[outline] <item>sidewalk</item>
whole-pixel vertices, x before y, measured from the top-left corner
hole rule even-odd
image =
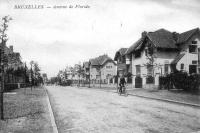
[[[128,93],[131,95],[139,96],[153,99],[157,99],[159,100],[159,99],[164,101],[168,101],[180,103],[184,103],[190,105],[188,104],[192,105],[196,105],[200,107],[200,95],[196,94],[196,95],[184,92],[179,90],[180,91],[176,90],[169,90],[171,91],[165,90],[155,90],[151,89],[153,90],[145,89],[132,89],[130,90],[129,88]]]
[[[31,90],[32,89],[28,88],[17,89],[12,92],[6,93],[4,93],[4,114],[5,120],[0,120],[0,133],[53,133],[53,129],[51,125],[50,117],[50,113],[48,108],[47,97],[46,91],[41,87],[37,87],[39,88],[33,88],[32,92]]]

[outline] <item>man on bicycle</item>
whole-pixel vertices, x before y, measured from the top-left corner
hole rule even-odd
[[[123,90],[122,91],[123,86],[124,88],[126,83],[124,76],[122,75],[121,74],[120,79],[119,85],[120,89],[119,90],[121,94]]]

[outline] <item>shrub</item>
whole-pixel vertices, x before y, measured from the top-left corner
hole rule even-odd
[[[200,76],[199,74],[195,74],[189,75],[188,73],[184,72],[175,72],[177,73],[172,73],[168,75],[161,77],[160,77],[159,81],[160,79],[160,88],[168,89],[172,89],[173,87],[173,86],[177,89],[182,89],[186,91],[197,91],[199,89],[200,85]]]
[[[146,83],[149,84],[154,83],[154,77],[150,75],[146,77]]]

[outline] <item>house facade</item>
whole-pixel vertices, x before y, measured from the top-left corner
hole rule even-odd
[[[177,56],[175,60],[171,63],[175,65],[177,70],[185,71],[189,73],[189,74],[196,73],[200,73],[200,54],[200,32],[198,28],[187,32],[185,32],[179,35],[179,37],[177,41],[178,47],[179,45],[180,51],[179,56]]]
[[[90,59],[89,64],[90,70],[89,68],[90,75],[90,79],[91,83],[98,83],[102,82],[100,83],[110,84],[111,82],[114,83],[114,78],[116,75],[116,64],[111,58],[106,55],[101,55],[103,56],[100,56],[96,58]]]
[[[199,51],[200,42],[199,44],[200,33],[198,28],[182,33],[177,33],[168,31],[164,29],[161,29],[154,32],[143,32],[140,39],[136,42],[127,50],[126,54],[133,57],[131,61],[132,67],[132,71],[133,79],[132,77],[133,87],[140,88],[147,88],[151,86],[151,85],[155,86],[159,86],[159,76],[162,76],[178,70],[186,71],[191,74],[194,73],[199,73]]]
[[[84,78],[85,81],[89,82],[90,73],[90,69],[89,62],[84,62],[83,64]]]
[[[114,61],[118,62],[117,63],[117,74],[119,78],[119,75],[124,75],[127,82],[130,83],[132,82],[132,75],[131,77],[132,71],[132,64],[130,62],[132,56],[128,56],[130,55],[126,54],[126,51],[129,49],[127,48],[120,48],[115,54]]]
[[[21,58],[20,53],[16,52],[14,52],[13,47],[14,46],[9,46],[8,48],[6,45],[4,50],[5,52],[5,65],[4,67],[6,72],[5,75],[5,83],[8,84],[18,84],[16,83],[25,84],[27,82],[28,72],[26,65],[21,61]]]

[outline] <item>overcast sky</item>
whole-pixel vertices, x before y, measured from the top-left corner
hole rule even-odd
[[[56,75],[59,69],[63,69],[68,65],[72,65],[79,62],[87,61],[91,58],[96,57],[103,54],[107,54],[113,58],[116,51],[122,47],[129,47],[141,36],[141,32],[146,31],[154,31],[161,28],[164,28],[171,31],[183,32],[200,26],[200,0],[45,0],[0,0],[0,17],[7,15],[11,15],[13,19],[10,23],[8,34],[9,38],[7,45],[13,45],[15,51],[20,52],[24,62],[30,62],[30,60],[34,60],[38,62],[41,67],[42,71],[47,73],[49,77]],[[29,4],[49,6],[53,7],[55,5],[87,5],[91,8],[83,9],[47,9],[49,8],[41,9],[14,9],[14,5],[20,5],[22,4]]]

